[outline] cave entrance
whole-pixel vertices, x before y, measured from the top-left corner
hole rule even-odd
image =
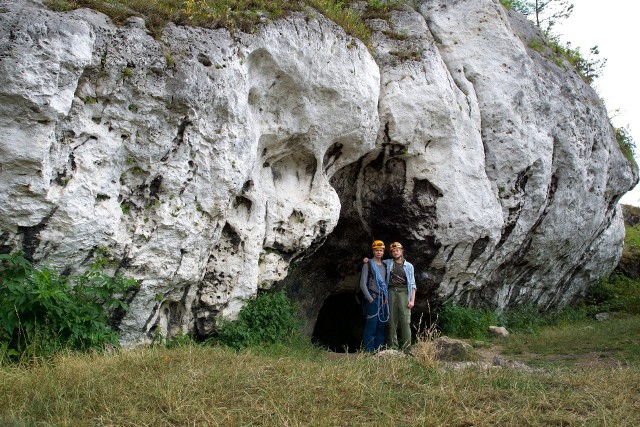
[[[312,336],[313,342],[334,352],[341,353],[352,353],[356,352],[360,349],[363,329],[364,318],[361,305],[357,303],[353,292],[342,292],[333,294],[326,298],[319,312]]]

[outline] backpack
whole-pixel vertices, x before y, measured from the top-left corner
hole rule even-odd
[[[354,290],[355,299],[357,303],[364,306],[365,301],[365,297],[360,287],[361,278],[362,274],[362,270],[360,266],[360,271],[359,278],[356,283]],[[373,274],[371,264],[368,263],[368,274]]]

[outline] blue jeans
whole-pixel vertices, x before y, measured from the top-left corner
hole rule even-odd
[[[367,352],[372,352],[381,348],[384,344],[385,328],[385,324],[380,321],[378,315],[378,301],[379,297],[374,297],[372,304],[367,301],[364,302],[365,308],[365,321],[363,335],[363,340],[364,350]]]

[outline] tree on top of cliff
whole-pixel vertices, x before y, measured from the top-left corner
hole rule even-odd
[[[559,20],[566,19],[572,14],[574,5],[566,0],[501,0],[501,3],[507,7],[523,14],[529,17],[535,22],[536,26],[546,32],[549,32],[552,28]]]

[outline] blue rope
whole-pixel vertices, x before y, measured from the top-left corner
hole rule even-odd
[[[372,268],[371,269],[374,273],[376,282],[378,286],[379,292],[379,298],[377,298],[378,311],[377,312],[378,319],[383,323],[386,323],[389,319],[388,291],[386,284],[380,273],[376,263],[370,258],[369,262]]]

